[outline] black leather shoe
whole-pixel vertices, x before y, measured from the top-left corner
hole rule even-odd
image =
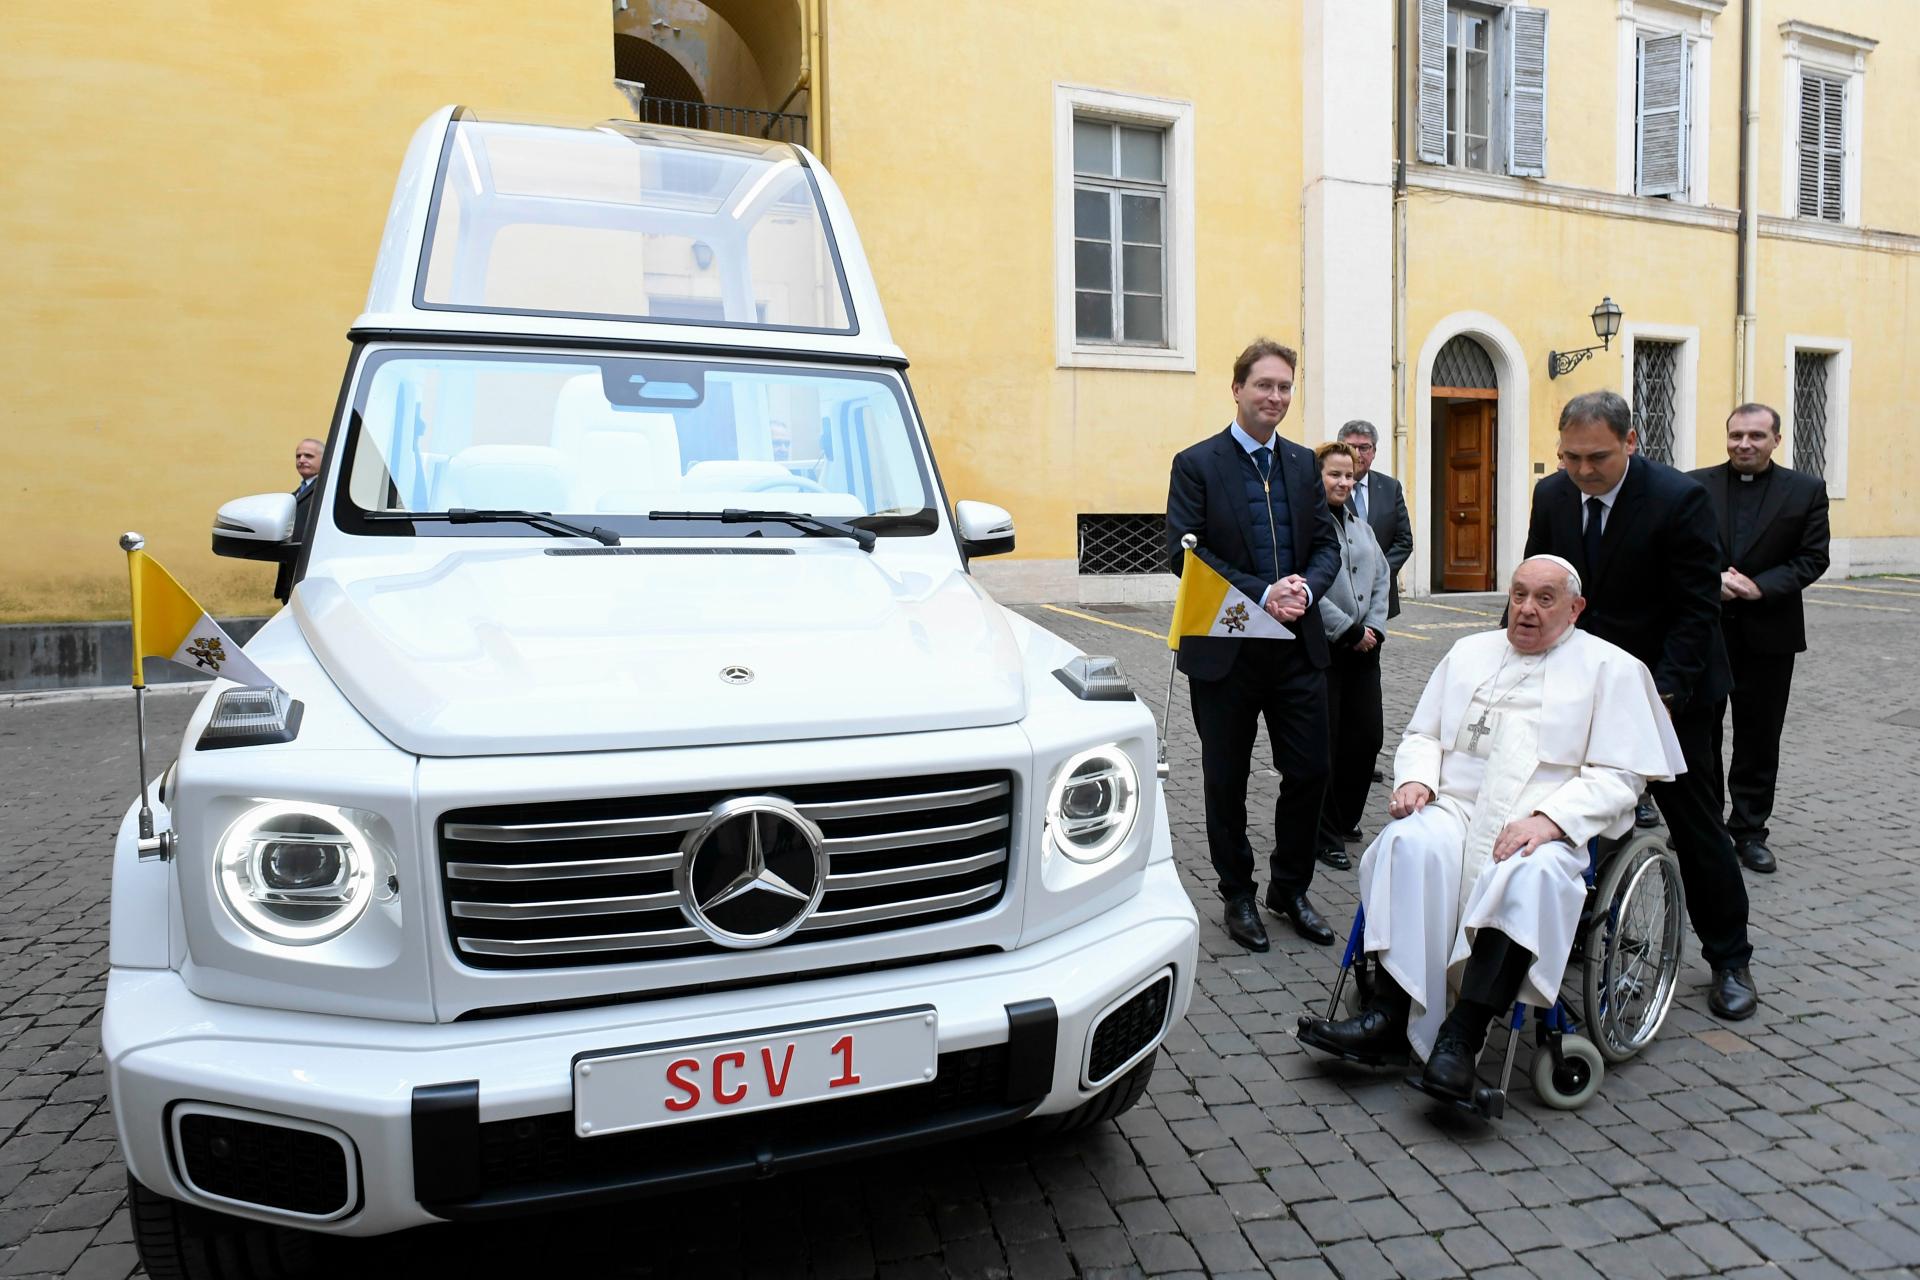
[[[1287,919],[1302,938],[1319,945],[1331,945],[1335,939],[1334,933],[1310,902],[1304,892],[1294,893],[1283,898],[1269,890],[1266,901],[1269,910]]]
[[[1760,874],[1773,874],[1777,869],[1777,860],[1763,841],[1755,839],[1740,843],[1738,847],[1739,859],[1747,869]]]
[[[1642,797],[1636,805],[1635,812],[1635,826],[1644,829],[1656,827],[1660,820],[1659,812],[1651,799]]]
[[[1352,865],[1349,855],[1342,849],[1331,848],[1321,850],[1317,855],[1319,862],[1331,868],[1343,871],[1350,870]]]
[[[1409,1058],[1405,1017],[1397,1018],[1382,1010],[1369,1010],[1361,1015],[1336,1022],[1320,1018],[1302,1018],[1297,1037],[1302,1043],[1346,1059],[1369,1065],[1402,1064]]]
[[[1364,835],[1360,826],[1355,825],[1352,829],[1345,833],[1345,839],[1350,842],[1357,842],[1364,839]]]
[[[1464,1040],[1444,1029],[1437,1039],[1432,1053],[1427,1059],[1422,1074],[1422,1084],[1430,1091],[1463,1101],[1471,1099],[1476,1082],[1475,1071],[1475,1056]]]
[[[1256,908],[1253,894],[1239,894],[1227,901],[1224,917],[1224,924],[1227,932],[1233,940],[1248,950],[1255,952],[1268,952],[1270,945],[1268,934]]]
[[[1740,1021],[1751,1017],[1757,1008],[1757,992],[1749,969],[1744,966],[1738,969],[1714,969],[1709,997],[1709,1008],[1716,1016],[1729,1021]]]

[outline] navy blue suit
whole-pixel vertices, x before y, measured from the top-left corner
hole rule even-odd
[[[1303,616],[1288,624],[1295,640],[1194,637],[1181,642],[1177,664],[1188,676],[1194,718],[1200,741],[1209,850],[1224,898],[1254,891],[1254,859],[1247,834],[1246,790],[1257,727],[1264,718],[1282,782],[1276,806],[1270,892],[1279,899],[1305,892],[1312,878],[1318,818],[1329,771],[1330,750],[1325,669],[1330,658],[1317,603],[1340,569],[1339,541],[1312,451],[1274,435],[1271,476],[1264,485],[1254,462],[1228,429],[1182,451],[1173,459],[1167,506],[1169,568],[1179,574],[1186,563],[1181,538],[1191,532],[1199,541],[1194,553],[1257,604],[1272,583],[1297,572],[1306,580],[1313,602]],[[1265,503],[1270,527],[1257,529],[1249,496]]]

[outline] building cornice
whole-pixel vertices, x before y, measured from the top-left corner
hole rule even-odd
[[[1512,177],[1410,163],[1407,170],[1407,186],[1483,199],[1533,205],[1593,215],[1688,226],[1731,234],[1737,232],[1738,214],[1735,210],[1549,183],[1536,179]]]
[[[1844,248],[1891,253],[1912,254],[1920,253],[1920,235],[1852,227],[1817,219],[1761,215],[1758,221],[1758,232],[1764,238],[1795,241]]]
[[[1781,23],[1778,29],[1781,36],[1791,44],[1798,42],[1831,50],[1863,56],[1877,48],[1878,40],[1808,23],[1797,19]]]

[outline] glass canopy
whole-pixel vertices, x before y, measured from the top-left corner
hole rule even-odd
[[[854,331],[843,272],[811,171],[787,144],[612,121],[588,130],[461,119],[452,122],[440,161],[414,300],[420,308],[844,333]]]

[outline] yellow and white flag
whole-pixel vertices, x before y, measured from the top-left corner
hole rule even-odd
[[[205,674],[228,678],[249,686],[275,686],[275,682],[251,661],[234,641],[163,567],[137,547],[128,551],[132,601],[132,683],[135,688],[144,687],[143,660],[148,657],[162,658]]]
[[[1184,560],[1168,642],[1170,649],[1178,649],[1183,638],[1192,636],[1258,638],[1293,640],[1293,633],[1191,551]]]

